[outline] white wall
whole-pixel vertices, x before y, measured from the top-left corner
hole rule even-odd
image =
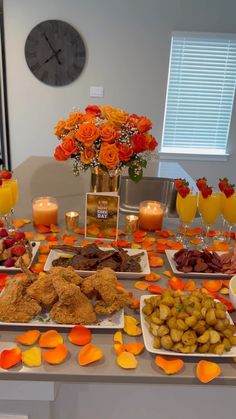
[[[52,132],[54,124],[76,106],[82,109],[89,103],[110,104],[124,108],[129,112],[148,115],[154,121],[154,135],[160,138],[162,129],[171,34],[172,30],[180,30],[236,33],[236,0],[80,0],[4,0],[7,71],[10,128],[13,168],[30,155],[52,155],[56,142]],[[29,71],[24,56],[24,46],[28,33],[39,22],[48,19],[63,19],[80,31],[86,42],[88,54],[87,65],[81,76],[73,83],[64,87],[50,87],[37,80]],[[236,116],[234,111],[234,120],[230,134],[229,148],[231,156],[228,162],[196,162],[182,161],[183,166],[195,177],[206,175],[211,183],[217,178],[225,175],[235,180],[236,176]],[[89,97],[89,85],[100,85],[104,87],[105,95],[103,99],[94,99]]]

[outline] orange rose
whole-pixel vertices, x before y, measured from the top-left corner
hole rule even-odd
[[[101,107],[102,114],[115,128],[119,129],[127,120],[127,112],[126,114],[123,110],[109,106],[103,106],[105,107]]]
[[[60,120],[56,125],[54,128],[54,134],[59,138],[67,132],[66,129],[66,121],[64,120]]]
[[[72,137],[66,136],[68,137],[65,137],[62,143],[61,147],[63,151],[68,157],[75,153],[77,149],[76,143]]]
[[[99,162],[107,168],[110,169],[115,169],[115,168],[119,162],[119,153],[117,148],[115,144],[102,144],[100,150],[98,158]]]
[[[66,128],[69,130],[73,129],[77,124],[78,126],[81,120],[82,114],[83,113],[77,112],[73,112],[75,113],[71,113],[66,121]]]
[[[88,105],[85,110],[86,113],[96,115],[94,116],[98,116],[102,113],[101,112],[100,108],[96,105]]]
[[[119,135],[119,134],[112,126],[108,124],[103,124],[105,125],[100,126],[100,136],[103,142],[111,142],[115,140]]]
[[[95,150],[91,148],[86,148],[81,154],[80,159],[83,164],[89,164],[95,156]]]
[[[81,123],[87,122],[91,122],[94,121],[95,117],[96,116],[91,113],[86,113],[88,114],[84,114],[81,119]]]
[[[94,142],[99,136],[99,131],[97,127],[96,127],[94,123],[88,122],[89,123],[82,124],[76,132],[75,134],[75,138],[79,141],[84,144],[84,146],[88,148],[92,146]]]
[[[133,149],[129,145],[124,143],[119,142],[115,144],[118,149],[119,153],[119,159],[123,161],[129,161],[131,157],[133,154]]]
[[[66,155],[61,147],[62,146],[57,146],[54,153],[54,158],[59,161],[63,161],[68,159],[69,156]]]
[[[154,151],[154,150],[158,145],[158,143],[155,138],[151,135],[146,135],[146,136],[148,143],[148,150],[153,151]]]
[[[152,128],[152,122],[146,117],[140,117],[140,118],[137,123],[137,128],[140,133],[142,133],[146,132]]]

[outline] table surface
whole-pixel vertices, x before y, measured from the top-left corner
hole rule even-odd
[[[0,369],[0,380],[32,380],[47,381],[70,382],[79,382],[146,383],[187,384],[197,384],[201,383],[195,378],[195,369],[199,358],[184,357],[185,365],[182,371],[176,375],[170,376],[165,375],[155,364],[155,355],[144,350],[143,353],[137,356],[138,364],[137,368],[133,370],[124,370],[117,365],[115,353],[113,347],[113,340],[114,330],[92,330],[92,343],[102,348],[105,356],[103,360],[82,368],[76,361],[80,348],[70,343],[67,337],[68,332],[64,328],[62,333],[69,352],[67,359],[61,365],[53,366],[43,363],[40,367],[34,368],[30,368],[21,364],[8,370]],[[31,196],[36,192],[38,197],[43,187],[41,183],[37,183],[37,171],[42,170],[42,165],[36,164],[42,158],[31,158],[34,160],[27,162],[26,169],[30,166],[35,168],[34,174],[24,179],[25,173],[21,166],[18,171],[15,171],[20,185],[20,189],[25,192],[19,201],[26,204],[19,205],[16,212],[16,216],[26,218],[30,215]],[[236,385],[236,363],[229,358],[212,358],[212,360],[221,364],[222,374],[212,383],[217,384]],[[0,328],[0,351],[15,346],[15,337],[27,328],[5,327]],[[58,188],[58,194],[61,194],[62,202],[67,202],[66,207],[71,204],[71,194],[66,201],[66,186],[70,181],[68,179],[58,178],[57,166],[54,173],[47,172],[47,176],[51,176],[64,184],[64,194]],[[123,280],[121,281],[126,289],[133,292],[134,298],[139,298],[143,292],[134,288],[134,284],[137,280]],[[177,220],[172,219],[170,220],[165,220],[164,228],[176,228]],[[124,334],[124,339],[125,343],[132,341],[142,341],[142,337],[133,338]],[[140,314],[128,309],[127,308],[126,312],[138,318]],[[164,288],[167,278],[163,276],[161,280],[158,284]],[[166,269],[171,269],[165,259],[165,266],[159,270],[159,274]],[[34,180],[34,185],[36,189],[30,191],[30,183],[33,176]],[[45,165],[50,167],[51,163],[45,158]],[[86,187],[82,182],[83,190],[80,194],[84,194]],[[77,202],[78,197],[75,195],[73,205]],[[61,220],[61,225],[63,229],[63,220]],[[32,225],[27,228],[32,230]],[[71,209],[77,209],[72,205]],[[28,348],[22,347],[22,351]],[[25,212],[22,214],[22,207]],[[68,170],[66,167],[66,174]]]

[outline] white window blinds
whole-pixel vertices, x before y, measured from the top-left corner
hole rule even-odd
[[[183,35],[174,34],[172,39],[165,113],[161,151],[181,153],[226,154],[228,135],[234,98],[236,75],[236,39],[218,35],[195,34]]]

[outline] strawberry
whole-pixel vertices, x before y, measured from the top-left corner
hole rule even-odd
[[[236,186],[233,184],[229,184],[226,186],[225,187],[223,191],[226,197],[227,198],[231,197],[234,193],[235,191],[234,187]]]
[[[21,231],[15,231],[13,234],[14,239],[15,241],[19,241],[25,239],[25,233]]]
[[[25,246],[21,245],[22,244],[18,244],[14,245],[11,249],[11,254],[14,256],[22,256],[25,252],[26,251]]]
[[[4,261],[4,266],[8,268],[13,267],[15,264],[15,259],[13,258],[9,258]]]
[[[1,170],[0,173],[0,179],[8,180],[12,178],[12,172],[9,171],[4,169],[5,170]]]
[[[224,177],[226,178],[222,178],[222,180],[220,177],[218,185],[221,192],[223,192],[225,188],[228,184],[229,182],[228,183],[228,178]]]
[[[197,178],[196,185],[200,192],[203,188],[207,187],[207,179],[204,177],[198,179]]]
[[[1,178],[0,180],[0,185],[1,187],[3,182]]]
[[[184,183],[184,179],[178,178],[174,180],[174,184],[175,188],[177,191],[181,188]]]
[[[178,193],[182,196],[180,197],[184,198],[190,193],[190,189],[188,185],[183,185],[178,191]]]
[[[8,235],[8,234],[7,230],[3,228],[3,229],[0,230],[0,236],[1,238],[9,236]]]
[[[208,196],[212,195],[213,189],[212,187],[206,186],[206,187],[201,190],[201,191],[203,198],[206,198],[204,199],[208,198]]]
[[[3,240],[3,241],[5,248],[9,248],[13,246],[15,242],[16,241],[12,238],[10,237],[8,237]]]

